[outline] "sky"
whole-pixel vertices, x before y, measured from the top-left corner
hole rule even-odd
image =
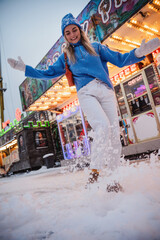
[[[19,86],[25,79],[24,73],[13,69],[7,64],[7,58],[16,58],[20,55],[25,64],[35,67],[52,47],[61,36],[61,20],[63,16],[70,12],[71,12],[76,18],[89,2],[89,0],[67,0],[69,1],[61,0],[0,0],[0,39],[1,61],[3,84],[7,84],[7,91],[4,92],[4,121],[9,120],[12,122],[15,118],[15,114],[16,108],[20,108],[22,112],[19,90]]]

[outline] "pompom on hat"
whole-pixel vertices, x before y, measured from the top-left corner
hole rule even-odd
[[[64,30],[67,26],[72,24],[76,25],[81,29],[82,28],[80,24],[76,18],[74,18],[74,16],[70,13],[66,15],[62,18],[61,27],[63,37],[64,35]]]

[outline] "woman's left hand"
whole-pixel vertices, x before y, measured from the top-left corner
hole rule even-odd
[[[143,39],[140,47],[135,50],[135,54],[137,58],[140,58],[149,54],[155,50],[159,47],[160,47],[160,40],[159,38],[155,38],[145,43],[145,39]]]

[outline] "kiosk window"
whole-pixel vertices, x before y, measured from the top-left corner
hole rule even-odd
[[[24,152],[25,150],[25,146],[24,139],[23,135],[20,135],[18,139],[19,148],[20,152]]]
[[[135,77],[124,83],[124,88],[129,106],[131,114],[131,116],[134,116],[138,114],[142,113],[146,111],[151,110],[151,107],[149,99],[147,93],[146,88],[144,83],[142,74],[139,74],[139,75]]]
[[[46,131],[43,130],[41,131],[34,132],[34,134],[35,144],[37,149],[44,148],[48,147],[48,144],[46,135]]]

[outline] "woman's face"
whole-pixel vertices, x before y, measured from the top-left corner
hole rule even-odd
[[[79,41],[80,41],[81,36],[79,28],[77,25],[71,24],[72,25],[68,25],[64,30],[64,33],[65,37],[69,43],[73,43],[73,44],[78,42]]]

